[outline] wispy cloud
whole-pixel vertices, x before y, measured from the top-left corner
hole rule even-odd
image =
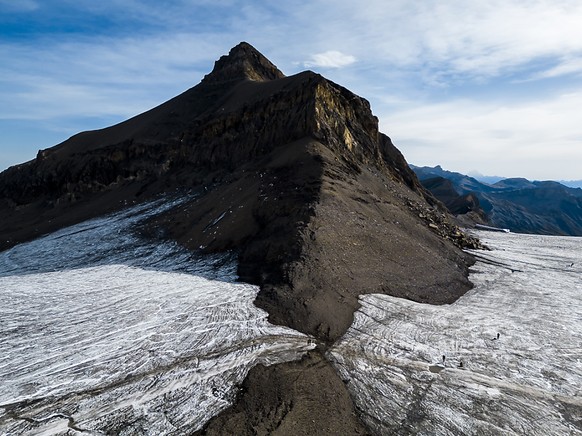
[[[37,1],[33,0],[21,0],[17,1],[11,0],[0,0],[0,8],[7,11],[18,12],[29,12],[38,9],[39,5]]]
[[[493,77],[514,72],[522,68],[530,68],[532,61],[582,53],[582,2],[561,0],[554,1],[538,0],[527,1],[515,0],[494,0],[486,2],[469,2],[458,0],[411,2],[403,0],[394,0],[388,4],[381,0],[369,0],[364,8],[351,1],[337,0],[332,9],[326,1],[315,1],[299,7],[305,20],[294,37],[301,41],[300,31],[308,28],[307,35],[319,35],[313,43],[319,46],[341,46],[342,50],[352,54],[360,60],[400,68],[423,69],[427,78],[430,72],[453,79],[460,74],[459,79]]]
[[[582,57],[577,58],[567,58],[560,61],[559,64],[546,70],[539,73],[533,79],[553,78],[558,77],[569,75],[582,75]]]
[[[466,99],[460,99],[438,104],[418,104],[406,110],[380,114],[382,127],[393,137],[397,146],[403,151],[409,162],[422,165],[433,165],[440,164],[447,168],[463,172],[478,170],[482,173],[510,176],[523,176],[539,179],[550,178],[547,173],[556,168],[564,178],[581,179],[580,164],[582,160],[582,131],[577,110],[582,104],[582,90],[534,102],[501,105]]]
[[[304,66],[309,68],[311,67],[334,68],[340,68],[351,65],[356,62],[356,58],[354,56],[345,54],[339,51],[332,50],[312,55],[309,61],[304,62]]]
[[[210,53],[220,52],[221,48],[210,38],[201,40],[193,35],[183,34],[170,37],[165,36],[85,39],[53,43],[49,41],[37,45],[9,44],[0,44],[0,58],[12,60],[0,66],[0,97],[8,103],[0,107],[0,119],[36,119],[59,118],[67,116],[86,116],[91,117],[109,115],[131,116],[157,105],[196,84],[207,71],[216,56]]]

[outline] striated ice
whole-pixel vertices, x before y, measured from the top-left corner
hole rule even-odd
[[[18,245],[0,254],[0,276],[16,275],[65,270],[90,266],[119,264],[163,271],[179,271],[205,277],[233,282],[237,280],[235,254],[206,255],[202,258],[171,241],[161,240],[155,243],[140,236],[139,227],[145,220],[178,205],[190,197],[181,197],[174,199],[163,199],[141,204],[108,216],[93,219],[63,229],[36,240]]]
[[[363,295],[352,326],[328,354],[343,378],[366,422],[379,434],[431,434],[447,435],[508,434],[547,435],[582,434],[582,238],[502,234],[479,232],[480,238],[493,249],[489,252],[473,252],[479,260],[470,273],[476,287],[451,305],[433,306],[382,295]],[[444,366],[443,371],[430,371],[438,366]]]
[[[79,432],[94,434],[190,434],[233,401],[239,385],[252,367],[260,363],[267,365],[299,358],[315,345],[309,344],[306,336],[290,329],[269,324],[266,313],[252,305],[259,288],[236,282],[236,265],[233,255],[199,257],[168,241],[154,244],[139,237],[136,227],[142,220],[171,206],[167,201],[159,201],[77,225],[0,253],[0,434],[73,434]]]
[[[0,434],[190,434],[231,403],[249,369],[258,363],[271,364],[298,358],[313,346],[303,334],[267,323],[266,313],[252,305],[258,288],[237,282],[235,254],[201,257],[168,241],[154,243],[139,236],[139,223],[183,200],[160,200],[74,226],[0,253]],[[377,434],[512,434],[543,435],[582,434],[582,239],[489,233],[479,233],[492,252],[473,252],[479,260],[470,273],[476,287],[452,305],[431,306],[382,295],[364,295],[352,326],[328,354],[349,389],[365,421]]]

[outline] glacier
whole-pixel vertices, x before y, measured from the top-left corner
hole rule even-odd
[[[162,238],[156,241],[140,236],[140,225],[148,218],[180,204],[186,197],[160,199],[72,226],[0,253],[0,434],[58,435],[63,434],[191,434],[235,400],[239,387],[251,367],[260,364],[268,365],[299,359],[316,345],[311,338],[291,329],[270,324],[265,312],[252,305],[259,288],[237,281],[236,253],[201,256]],[[465,435],[496,434],[582,435],[582,239],[578,238],[475,232],[492,251],[470,251],[478,260],[469,273],[475,287],[452,305],[434,306],[378,294],[363,295],[351,328],[325,353],[344,381],[364,422],[376,434]]]
[[[475,287],[451,305],[434,306],[378,294],[365,295],[360,298],[361,308],[356,312],[352,326],[327,354],[346,384],[365,422],[378,434],[461,435],[499,434],[544,435],[582,435],[582,238],[476,232],[492,251],[472,251],[477,260],[469,276]]]
[[[170,242],[153,242],[140,237],[137,226],[147,218],[176,205],[182,200],[163,199],[70,227],[0,253],[0,434],[170,434],[190,434],[234,401],[238,387],[250,369],[257,364],[268,365],[297,359],[315,346],[306,336],[291,329],[268,324],[267,313],[252,305],[259,288],[237,282],[235,254],[200,256]]]

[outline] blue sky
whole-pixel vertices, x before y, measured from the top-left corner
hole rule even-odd
[[[410,163],[418,165],[441,165],[448,170],[534,179],[582,179],[582,2],[557,0],[463,0],[428,0],[413,2],[406,0],[369,0],[365,3],[342,0],[288,0],[281,2],[224,0],[0,0],[0,169],[32,159],[38,150],[52,146],[80,131],[105,127],[147,110],[197,84],[212,69],[214,61],[242,40],[252,44],[288,75],[310,68],[368,99],[384,133],[388,134]]]

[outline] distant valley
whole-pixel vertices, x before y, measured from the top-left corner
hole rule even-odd
[[[530,181],[524,178],[512,178],[502,179],[495,177],[490,178],[482,177],[477,178],[462,174],[445,170],[441,166],[431,167],[419,167],[411,165],[423,185],[454,214],[465,226],[480,223],[508,229],[514,232],[537,234],[582,236],[582,189],[553,181]],[[575,186],[579,181],[566,182]]]

